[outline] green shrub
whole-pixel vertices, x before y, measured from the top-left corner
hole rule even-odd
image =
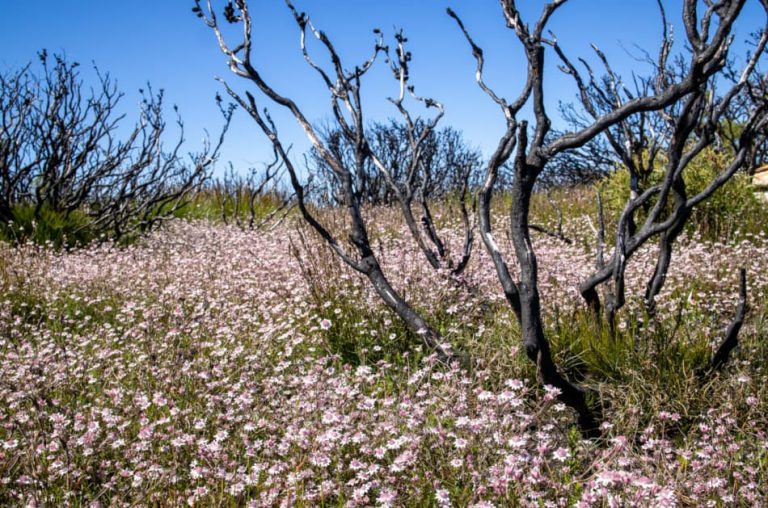
[[[706,200],[695,207],[686,226],[688,234],[698,232],[704,240],[717,241],[727,241],[740,239],[748,234],[756,234],[765,230],[765,212],[761,203],[755,195],[748,175],[740,171]],[[684,171],[683,176],[689,198],[704,190],[726,167],[730,162],[729,154],[711,149],[706,149],[694,159]],[[622,169],[614,172],[603,180],[599,186],[603,196],[606,215],[617,219],[624,207],[629,196],[629,173]],[[665,160],[660,157],[653,171],[641,183],[641,188],[646,188],[660,183],[664,175]],[[655,201],[651,200],[649,206],[638,210],[636,217],[637,222],[642,222]]]
[[[12,243],[21,243],[29,241],[42,245],[50,245],[57,249],[85,245],[94,239],[94,234],[90,224],[90,220],[84,212],[77,211],[67,214],[44,207],[35,214],[35,206],[28,204],[15,207],[12,212],[13,216],[12,221],[0,223],[0,239]]]
[[[250,218],[249,197],[246,192],[241,192],[237,202],[234,196],[225,194],[214,189],[202,189],[189,197],[189,202],[184,206],[174,211],[174,216],[182,219],[221,221],[223,216],[228,221],[234,222],[238,219],[247,224]],[[254,202],[254,222],[257,224],[265,218],[282,204],[283,198],[274,192],[257,196]]]

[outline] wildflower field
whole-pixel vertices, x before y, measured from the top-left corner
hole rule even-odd
[[[542,235],[536,238],[549,337],[564,372],[594,391],[604,409],[601,439],[585,440],[576,429],[572,412],[557,401],[555,391],[536,382],[535,369],[520,350],[518,329],[481,245],[460,280],[429,268],[392,210],[379,213],[373,243],[394,285],[459,349],[473,356],[474,369],[446,368],[419,347],[418,341],[378,300],[365,281],[344,266],[298,219],[291,216],[270,231],[247,231],[209,221],[175,221],[128,248],[104,244],[65,252],[29,245],[0,247],[0,505],[51,506],[601,506],[760,506],[768,502],[768,396],[766,298],[768,291],[768,241],[759,235],[724,243],[705,242],[693,236],[681,240],[655,320],[642,315],[640,302],[627,302],[615,337],[593,325],[574,286],[594,265],[594,244],[587,218],[573,217],[564,228],[576,240],[570,245]],[[724,372],[704,378],[697,373],[722,338],[737,301],[737,268],[748,270],[750,309],[738,350]],[[631,259],[627,294],[639,294],[653,261],[651,248]],[[462,241],[443,233],[456,250]]]

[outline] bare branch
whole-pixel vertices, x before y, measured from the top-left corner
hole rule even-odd
[[[739,299],[735,315],[726,332],[725,337],[710,361],[710,370],[714,371],[722,369],[727,363],[731,353],[738,345],[738,336],[744,320],[747,309],[747,289],[746,270],[742,267],[739,271]]]

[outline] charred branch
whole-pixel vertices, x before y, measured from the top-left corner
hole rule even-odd
[[[624,274],[629,257],[650,238],[663,234],[666,256],[660,257],[657,275],[649,286],[649,294],[657,292],[667,268],[672,246],[693,205],[708,197],[743,164],[746,149],[764,121],[763,114],[751,115],[733,162],[704,191],[693,197],[687,197],[681,172],[714,137],[710,134],[731,94],[727,92],[717,104],[709,87],[726,64],[732,38],[731,29],[745,1],[721,2],[716,10],[709,3],[699,26],[697,12],[700,6],[695,0],[685,0],[684,18],[691,54],[687,64],[673,68],[668,64],[672,43],[663,6],[659,3],[663,28],[659,54],[653,66],[656,74],[646,78],[635,78],[633,89],[626,87],[599,47],[593,49],[605,75],[599,80],[591,66],[582,59],[586,74],[582,74],[558,44],[555,36],[543,37],[548,20],[566,2],[557,0],[547,4],[532,29],[523,20],[514,0],[501,0],[501,7],[508,28],[514,31],[524,51],[528,65],[527,78],[518,99],[511,104],[488,87],[483,80],[484,55],[456,13],[449,10],[469,44],[477,64],[476,78],[480,87],[503,111],[507,124],[496,151],[488,163],[485,182],[479,193],[480,232],[494,263],[504,292],[521,324],[523,342],[530,358],[537,362],[543,382],[552,384],[561,390],[561,400],[578,411],[582,422],[592,418],[581,390],[557,373],[544,332],[538,285],[537,261],[530,238],[531,225],[528,220],[531,195],[545,167],[562,154],[579,149],[603,135],[615,158],[630,171],[630,194],[618,225],[612,258],[604,264],[602,254],[595,274],[579,286],[579,290],[597,316],[601,312],[597,286],[610,278],[611,286],[605,298],[606,319],[610,325],[625,301]],[[579,94],[581,113],[572,108],[570,115],[575,130],[561,134],[552,134],[550,118],[545,108],[543,83],[545,47],[551,48],[561,64],[561,70],[572,77]],[[491,235],[489,206],[499,167],[509,160],[513,168],[512,207],[510,211],[511,235],[520,276],[514,281]],[[666,173],[660,185],[641,187],[641,179],[651,173],[662,150],[667,157]],[[637,207],[651,205],[651,210],[642,228],[634,224]],[[527,121],[517,119],[520,109],[525,103],[531,106],[533,119],[530,137]],[[745,71],[751,73],[750,65],[757,57],[752,55]],[[673,204],[673,212],[666,216],[667,203]],[[604,236],[605,227],[601,224],[599,236]]]
[[[42,51],[40,55],[41,71],[39,75],[33,74],[31,65],[0,78],[0,215],[4,221],[12,220],[15,208],[31,205],[36,220],[51,212],[69,219],[75,212],[87,220],[77,231],[86,230],[97,237],[119,239],[136,231],[144,232],[171,216],[188,202],[188,196],[202,185],[215,161],[232,114],[232,109],[221,106],[224,117],[224,128],[215,143],[207,142],[202,151],[185,160],[181,153],[184,137],[183,124],[175,108],[178,139],[166,146],[167,123],[164,117],[164,91],[154,92],[149,85],[142,92],[138,122],[122,139],[117,134],[124,117],[117,113],[122,94],[112,78],[95,68],[96,85],[88,90],[83,83],[78,63]]]
[[[742,326],[747,309],[747,291],[746,270],[742,267],[739,272],[739,298],[736,312],[732,321],[726,330],[725,337],[710,361],[710,370],[713,371],[721,370],[727,363],[733,350],[738,346],[738,336]]]
[[[342,136],[353,148],[351,161],[343,160],[331,144],[325,142],[308,120],[296,102],[280,94],[264,80],[251,59],[251,14],[247,2],[240,0],[232,4],[234,11],[227,16],[242,27],[242,40],[230,46],[222,32],[211,1],[207,1],[205,10],[197,0],[194,11],[213,32],[223,53],[228,57],[230,69],[253,85],[270,101],[289,110],[306,134],[318,155],[330,169],[339,183],[339,198],[349,217],[348,240],[356,254],[347,253],[338,239],[313,214],[307,207],[305,186],[300,182],[299,173],[281,142],[274,123],[269,116],[260,112],[256,99],[250,92],[240,95],[225,84],[228,94],[247,111],[270,141],[287,170],[302,217],[346,264],[366,277],[376,292],[387,306],[398,315],[432,352],[444,363],[464,360],[444,345],[441,337],[394,288],[384,274],[370,243],[367,226],[362,213],[363,200],[357,184],[369,158],[380,169],[386,169],[371,151],[366,134],[360,97],[361,79],[371,67],[379,53],[385,50],[380,31],[376,30],[377,38],[371,58],[350,71],[346,70],[333,44],[326,34],[315,27],[304,13],[299,13],[290,2],[286,2],[299,29],[301,49],[307,62],[320,76],[330,95],[334,120]],[[308,29],[320,43],[331,60],[331,69],[322,68],[310,55],[305,42]]]

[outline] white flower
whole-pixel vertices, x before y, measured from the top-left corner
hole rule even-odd
[[[440,508],[449,507],[451,506],[451,502],[449,494],[447,490],[443,489],[437,489],[435,492],[435,497],[438,504]]]
[[[559,448],[553,452],[553,457],[557,460],[561,462],[564,462],[569,456],[569,451],[566,449],[561,447]]]

